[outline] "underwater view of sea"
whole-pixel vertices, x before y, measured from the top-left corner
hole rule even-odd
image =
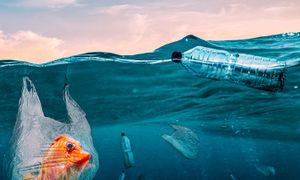
[[[152,52],[134,55],[119,55],[111,53],[97,52],[86,53],[56,60],[45,64],[33,64],[21,61],[11,60],[0,60],[0,169],[0,179],[10,179],[4,167],[8,162],[4,160],[4,156],[9,150],[9,143],[17,117],[20,97],[22,92],[22,78],[26,76],[30,78],[34,84],[41,102],[45,116],[64,122],[67,117],[66,107],[63,98],[64,85],[68,82],[70,94],[85,113],[90,126],[94,145],[99,157],[99,168],[94,178],[98,180],[117,180],[123,169],[127,180],[248,180],[257,179],[300,180],[300,72],[300,33],[287,33],[242,40],[206,41],[192,35],[163,46]],[[240,53],[271,58],[286,62],[287,68],[284,87],[282,91],[276,92],[265,91],[221,80],[215,80],[197,77],[180,65],[175,63],[170,60],[172,52],[177,51],[184,52],[196,46],[201,46],[225,50],[229,52]],[[163,133],[171,135],[174,131],[170,124],[180,125],[188,128],[196,134],[199,140],[197,157],[192,159],[186,157],[162,138]],[[127,169],[124,166],[121,145],[121,132],[125,132],[130,141],[135,160],[135,166]],[[27,146],[31,146],[30,140]]]

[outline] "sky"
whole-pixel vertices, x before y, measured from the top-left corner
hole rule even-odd
[[[178,0],[111,0],[107,1],[101,0],[0,0],[0,59],[15,59],[38,63],[46,62],[60,58],[87,52],[101,51],[122,54],[134,54],[152,51],[165,44],[182,38],[187,35],[192,34],[206,40],[217,40],[242,39],[275,34],[300,31],[300,0],[294,0]]]

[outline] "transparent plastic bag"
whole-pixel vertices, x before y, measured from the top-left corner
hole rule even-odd
[[[71,98],[69,91],[68,86],[65,87],[64,94],[64,98],[69,119],[69,120],[66,124],[44,116],[41,104],[35,87],[31,80],[27,77],[23,77],[23,83],[22,94],[19,103],[19,108],[17,118],[11,139],[10,140],[10,151],[5,156],[9,177],[14,180],[23,179],[26,174],[31,174],[35,176],[39,175],[45,150],[50,146],[54,139],[63,134],[71,137],[80,142],[81,148],[91,154],[88,165],[83,169],[78,178],[79,179],[92,179],[95,175],[98,169],[99,165],[98,155],[93,145],[90,126],[89,125],[84,112],[76,102]]]

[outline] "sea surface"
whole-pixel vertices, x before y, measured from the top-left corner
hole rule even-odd
[[[187,36],[180,40],[161,47],[152,52],[135,55],[119,55],[111,53],[93,52],[60,59],[44,64],[32,64],[21,61],[9,60],[0,61],[0,179],[9,179],[3,167],[8,163],[3,161],[3,156],[8,150],[9,142],[17,116],[19,100],[21,93],[23,76],[28,76],[34,83],[41,101],[45,115],[54,119],[62,121],[68,117],[63,99],[63,90],[66,82],[70,85],[69,89],[71,94],[86,114],[89,123],[91,127],[94,144],[99,156],[99,168],[94,179],[111,180],[116,180],[124,168],[121,147],[121,132],[125,132],[130,140],[136,163],[135,167],[125,170],[127,180],[145,179],[164,180],[216,180],[285,179],[296,180],[300,179],[300,65],[300,33],[287,33],[242,40],[206,41],[192,35]],[[224,81],[218,81],[196,77],[179,64],[172,63],[170,58],[173,51],[179,51],[183,52],[198,45],[235,52],[273,58],[287,63],[286,83],[282,92],[269,92],[239,85]],[[187,127],[197,134],[199,139],[199,153],[197,159],[187,159],[162,138],[162,134],[171,134],[174,130],[168,124],[175,124]]]

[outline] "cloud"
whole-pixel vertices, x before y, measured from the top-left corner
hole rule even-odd
[[[43,21],[32,18],[32,23],[24,28],[24,19],[20,18],[1,18],[4,19],[11,19],[5,24],[15,26],[16,31],[19,29],[32,29],[36,32],[46,32],[60,38],[43,37],[48,40],[53,39],[59,40],[47,46],[51,53],[49,54],[38,51],[29,55],[25,53],[19,54],[23,48],[11,48],[10,56],[1,55],[0,59],[3,58],[16,58],[24,60],[32,61],[36,59],[41,60],[51,60],[59,57],[94,51],[101,51],[112,52],[122,54],[132,54],[152,51],[158,47],[165,44],[179,39],[189,34],[193,34],[201,38],[209,40],[232,39],[250,38],[260,36],[287,32],[300,31],[300,1],[293,1],[285,2],[276,0],[269,2],[255,0],[251,1],[221,0],[213,0],[206,3],[200,3],[196,0],[189,1],[180,3],[179,0],[165,1],[152,0],[151,2],[141,2],[133,4],[123,4],[103,6],[102,3],[90,5],[86,4],[79,11],[69,8],[59,12],[55,11],[51,11],[43,12]],[[18,41],[14,38],[19,32],[11,34],[2,33],[0,37],[0,44],[6,43],[11,45],[17,42],[25,47],[26,51],[32,52],[26,47],[30,46],[29,40]],[[71,5],[73,1],[70,0],[65,3]],[[11,25],[12,19],[16,21]],[[1,46],[1,53],[4,46]],[[72,16],[67,15],[72,12]],[[40,43],[42,47],[45,45]],[[39,49],[37,45],[35,49]],[[38,36],[44,36],[36,34]]]
[[[43,36],[30,31],[19,31],[15,33],[10,34],[6,34],[2,31],[0,31],[0,59],[10,59],[27,60],[31,62],[40,63],[59,58],[64,56],[65,51],[60,48],[63,42],[62,40],[56,38]]]
[[[68,6],[75,6],[79,5],[79,4],[78,0],[20,0],[18,4],[20,6],[30,7],[39,8],[51,8],[55,9],[62,8]]]
[[[72,52],[96,51],[107,51],[124,54],[128,54],[141,53],[147,51],[151,51],[162,45],[179,39],[189,34],[193,34],[201,38],[209,40],[232,39],[250,38],[260,36],[295,31],[300,31],[300,13],[296,14],[300,8],[294,4],[266,4],[259,6],[256,4],[249,5],[241,2],[225,3],[211,10],[205,7],[198,8],[196,2],[194,5],[187,3],[173,3],[169,7],[166,2],[144,3],[138,5],[126,4],[122,4],[103,7],[103,6],[90,11],[90,19],[94,19],[88,29],[94,29],[93,34],[83,30],[92,37],[85,42],[73,43],[72,48]],[[202,11],[201,8],[206,9]]]
[[[98,9],[94,10],[94,14],[99,13],[113,15],[117,15],[121,13],[123,14],[126,13],[130,13],[135,10],[142,10],[142,7],[134,5],[125,4],[121,4],[119,5],[113,5],[113,6],[97,8]]]
[[[110,18],[112,22],[121,22],[122,26],[122,29],[128,31],[127,27],[132,23],[136,23],[136,29],[143,29],[144,36],[139,38],[141,40],[145,40],[156,37],[154,40],[161,38],[171,40],[175,40],[187,34],[194,34],[206,39],[231,39],[248,38],[263,35],[294,31],[300,31],[300,8],[294,3],[287,3],[283,4],[274,2],[274,4],[265,4],[261,6],[233,2],[228,1],[222,5],[218,5],[219,7],[212,10],[207,10],[203,11],[196,7],[197,5],[174,3],[170,6],[163,5],[158,2],[150,4],[146,4],[139,6],[126,4],[107,7],[101,7],[98,11],[102,16],[106,16]],[[137,24],[135,18],[133,18],[139,16],[143,16],[143,23]],[[110,32],[114,32],[113,28]],[[122,23],[123,22],[127,22],[127,24]]]

